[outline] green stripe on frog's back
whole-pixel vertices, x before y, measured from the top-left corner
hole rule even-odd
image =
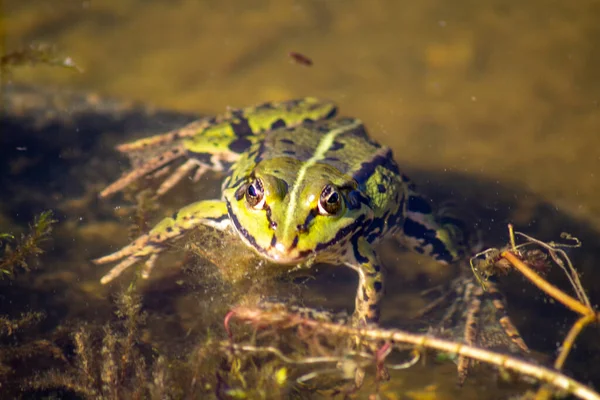
[[[193,156],[223,152],[241,153],[247,150],[255,141],[250,137],[275,129],[296,126],[304,122],[332,118],[337,112],[336,106],[331,102],[314,98],[305,98],[288,101],[265,103],[257,106],[231,110],[216,119],[214,124],[203,131],[188,139],[184,143],[185,148]]]
[[[381,146],[371,141],[368,137],[361,121],[357,119],[343,118],[344,119],[322,121],[315,124],[306,124],[293,128],[281,129],[267,133],[256,154],[256,164],[262,160],[289,157],[304,162],[311,160],[330,165],[345,174],[352,175],[354,171],[360,168],[361,162],[371,157],[372,153],[377,151]],[[337,133],[327,148],[320,147],[326,136],[333,132]],[[318,148],[323,151],[318,160],[314,159]]]
[[[289,201],[285,215],[283,230],[283,236],[287,238],[290,228],[297,229],[293,224],[293,218],[298,202],[299,191],[303,187],[306,173],[312,166],[319,162],[327,162],[330,153],[339,147],[340,141],[335,141],[338,137],[363,125],[360,120],[347,119],[337,120],[311,127],[306,133],[294,131],[299,139],[307,142],[302,144],[310,143],[317,144],[309,159],[304,159],[306,154],[289,154],[288,157],[292,156],[297,159],[304,161],[302,165],[298,170],[295,180],[290,187]],[[322,134],[318,141],[314,139],[314,134]],[[311,146],[301,146],[300,150],[305,150]],[[307,134],[312,131],[313,135]]]

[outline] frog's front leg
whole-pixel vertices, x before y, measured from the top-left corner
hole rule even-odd
[[[353,250],[353,256],[351,261],[346,262],[346,265],[357,271],[359,278],[358,288],[355,300],[355,309],[353,317],[353,324],[360,326],[372,323],[377,323],[380,315],[380,303],[384,293],[384,278],[380,261],[371,245],[365,237],[361,236],[352,240]]]
[[[209,226],[220,230],[224,230],[230,227],[230,223],[225,202],[214,200],[193,203],[183,208],[170,217],[163,219],[148,233],[141,236],[124,248],[112,254],[94,260],[94,264],[104,264],[120,260],[122,261],[101,278],[101,283],[105,284],[113,280],[125,270],[142,259],[146,259],[145,266],[142,272],[142,277],[147,279],[159,255],[166,250],[167,245],[179,239],[190,230],[202,225]]]

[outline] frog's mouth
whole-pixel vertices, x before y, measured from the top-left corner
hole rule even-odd
[[[258,245],[252,236],[246,235],[236,227],[236,228],[245,242],[258,253],[265,258],[270,261],[277,264],[300,264],[317,255],[314,251],[300,251],[296,248],[297,240],[294,241],[291,246],[287,247],[282,243],[277,241],[274,235],[272,241],[269,247],[265,248]]]
[[[235,229],[246,244],[262,256],[272,262],[279,264],[299,264],[314,256],[315,252],[311,250],[300,251],[297,247],[299,238],[297,235],[288,247],[278,241],[274,234],[269,247],[262,247],[257,241],[239,221],[232,209],[229,201],[226,202],[230,219]]]
[[[259,251],[270,260],[276,263],[283,264],[295,264],[303,262],[313,253],[309,251],[300,252],[296,248],[298,236],[296,236],[296,240],[292,243],[291,247],[286,247],[283,243],[277,242],[275,236],[274,237],[270,247],[262,251],[257,249]]]

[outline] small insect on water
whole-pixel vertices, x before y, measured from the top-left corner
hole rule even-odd
[[[313,64],[313,60],[308,57],[300,53],[296,52],[289,52],[288,54],[291,59],[296,63],[305,66],[312,66]]]

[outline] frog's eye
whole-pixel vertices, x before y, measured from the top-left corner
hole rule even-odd
[[[318,205],[318,210],[321,215],[333,215],[337,214],[340,210],[342,206],[342,199],[341,195],[337,190],[337,189],[330,185],[326,185],[321,194]]]
[[[246,200],[249,206],[256,209],[262,209],[265,203],[264,190],[262,182],[260,179],[256,179],[246,187]]]

